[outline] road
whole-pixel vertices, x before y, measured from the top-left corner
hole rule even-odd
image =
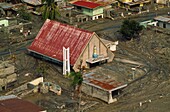
[[[155,16],[164,15],[168,14],[168,11],[170,11],[170,7],[168,8],[159,10],[155,12],[151,11],[153,12],[148,12],[136,15],[131,16],[124,18],[112,20],[110,19],[103,19],[92,21],[90,21],[81,25],[80,28],[81,28],[91,31],[98,33],[102,33],[106,34],[110,36],[114,36],[115,35],[115,31],[116,32],[120,29],[121,23],[122,25],[123,20],[128,18],[133,19],[139,22],[141,22],[147,20],[153,19]]]

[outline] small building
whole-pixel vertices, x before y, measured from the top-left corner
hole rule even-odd
[[[128,9],[135,8],[144,7],[142,6],[147,5],[152,1],[148,0],[119,0],[119,2],[118,6]]]
[[[23,2],[33,6],[38,6],[42,5],[42,0],[20,0]]]
[[[4,3],[0,3],[0,16],[11,16],[13,12],[12,7],[13,9],[13,5],[8,3],[2,2]]]
[[[100,99],[108,103],[109,104],[114,102],[118,100],[115,97],[117,94],[118,96],[122,88],[124,88],[128,85],[123,83],[122,83],[115,80],[109,76],[105,75],[98,74],[92,73],[87,73],[89,74],[84,74],[83,77],[82,91],[87,94],[93,97],[99,98]]]
[[[0,20],[0,27],[3,26],[7,27],[9,24],[8,20],[4,19],[2,20]]]
[[[33,55],[54,62],[59,63],[63,63],[63,47],[71,49],[70,50],[70,63],[72,67],[75,71],[79,71],[79,68],[82,67],[88,68],[97,64],[105,62],[110,62],[114,59],[114,55],[100,39],[96,33],[77,28],[76,27],[65,24],[55,21],[47,19],[42,27],[39,32],[37,36],[30,46],[28,47],[28,51]]]
[[[8,61],[2,61],[4,62],[0,62],[0,91],[6,90],[9,85],[13,85],[11,84],[17,81],[17,74],[15,72],[15,67],[7,62]]]
[[[10,95],[8,96],[1,96],[0,99],[0,105],[1,103],[0,108],[0,112],[47,112],[47,111],[36,105],[28,101],[21,99],[14,95]]]
[[[168,5],[169,8],[170,0],[156,0],[156,3],[160,5]]]
[[[147,26],[157,26],[157,23],[159,22],[151,20],[147,20],[148,21],[139,22],[141,23],[139,24],[145,28],[147,28]]]
[[[153,19],[158,22],[157,25],[158,26],[162,28],[165,28],[170,29],[170,16],[169,15],[165,16],[158,16]]]
[[[102,42],[107,46],[108,50],[109,48],[112,52],[116,51],[116,48],[118,44],[118,41],[114,41],[114,42],[109,40],[103,39],[101,37]]]
[[[89,16],[89,19],[93,20],[101,18],[103,18],[103,9],[102,5],[97,3],[86,1],[75,1],[77,2],[73,2],[72,5],[74,5],[76,10],[79,10],[77,11],[81,12],[86,15]]]

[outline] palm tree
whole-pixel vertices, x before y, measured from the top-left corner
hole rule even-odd
[[[80,72],[71,72],[69,76],[71,79],[72,77],[72,81],[71,85],[75,88],[76,88],[77,95],[78,97],[81,92],[81,88],[83,80],[82,73]]]
[[[42,15],[43,19],[55,19],[59,16],[60,16],[59,10],[57,5],[54,0],[42,0],[43,6],[41,8],[43,12],[42,11]]]
[[[76,87],[76,91],[78,92],[77,95],[79,99],[78,102],[79,106],[78,104],[78,112],[80,112],[80,108],[81,96],[81,88],[83,80],[83,77],[81,71],[79,72],[71,72],[69,76],[73,79],[72,84],[73,87]]]

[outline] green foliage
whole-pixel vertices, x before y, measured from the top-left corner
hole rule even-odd
[[[71,72],[69,76],[70,77],[73,79],[72,83],[72,87],[73,86],[79,85],[79,87],[82,83],[83,82],[83,78],[81,72]]]
[[[42,4],[43,3],[45,4],[41,7],[42,13],[43,20],[44,18],[45,20],[48,19],[55,19],[59,16],[60,16],[59,10],[57,4],[53,1],[55,0],[42,0]]]
[[[120,32],[123,36],[125,39],[130,40],[133,38],[134,38],[138,37],[140,32],[143,28],[143,26],[141,26],[138,22],[134,20],[127,19],[125,20],[124,20],[122,25],[121,26]]]
[[[29,20],[30,21],[32,17],[30,13],[27,11],[26,7],[21,7],[18,12],[20,17],[25,20]]]

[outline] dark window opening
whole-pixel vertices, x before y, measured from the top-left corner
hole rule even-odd
[[[68,14],[67,12],[66,17],[69,17],[69,13]]]
[[[166,23],[163,23],[163,28],[166,28]]]
[[[6,90],[6,86],[4,86],[3,85],[2,90]]]
[[[103,17],[102,16],[98,16],[99,19]]]
[[[121,90],[114,90],[116,91],[112,91],[112,98],[114,98],[118,96],[121,92]]]

